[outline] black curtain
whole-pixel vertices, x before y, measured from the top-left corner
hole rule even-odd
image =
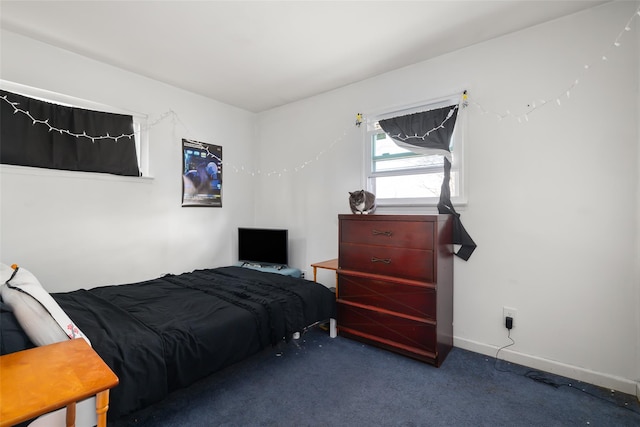
[[[438,206],[439,214],[451,214],[453,218],[453,243],[462,247],[454,254],[467,261],[477,246],[464,227],[450,199],[450,172],[451,168],[450,155],[450,143],[455,127],[459,105],[452,105],[441,108],[378,121],[381,127],[398,145],[420,154],[444,154],[444,176]]]
[[[132,116],[87,110],[50,103],[5,91],[0,91],[0,163],[7,164],[76,171],[97,172],[128,176],[140,176],[137,160]]]

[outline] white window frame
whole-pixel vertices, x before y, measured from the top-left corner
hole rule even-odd
[[[4,80],[0,80],[0,88],[4,90],[43,101],[59,104],[65,106],[118,114],[131,115],[133,118],[134,133],[138,166],[142,177],[150,177],[149,159],[148,128],[147,124],[148,116],[141,113],[134,112],[111,106],[42,89],[24,85]],[[88,172],[80,172],[84,174]]]
[[[381,120],[390,118],[444,107],[450,105],[454,105],[460,102],[461,95],[457,94],[433,100],[426,101],[380,113],[365,114],[366,131],[364,135],[364,182],[367,190],[375,193],[373,181],[376,177],[405,175],[434,169],[427,167],[418,169],[378,172],[373,171],[373,137],[383,131],[375,125]],[[457,117],[455,130],[453,136],[453,160],[450,174],[458,174],[458,194],[451,193],[451,201],[456,208],[466,206],[467,202],[466,191],[466,179],[464,155],[465,149],[466,112],[463,108],[459,108]],[[439,201],[439,196],[423,198],[376,198],[376,205],[383,210],[387,208],[397,208],[408,210],[412,207],[436,207]]]

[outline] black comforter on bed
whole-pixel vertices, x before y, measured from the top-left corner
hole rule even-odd
[[[162,399],[171,391],[188,385],[199,379],[280,341],[316,322],[335,317],[335,296],[329,289],[316,283],[287,276],[237,267],[223,267],[176,275],[169,275],[145,282],[52,294],[53,297],[90,340],[93,347],[120,379],[120,384],[110,392],[109,417],[113,419],[137,410]]]

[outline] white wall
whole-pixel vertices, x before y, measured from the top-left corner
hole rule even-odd
[[[637,254],[640,254],[640,166],[636,170],[637,185],[636,192],[637,212],[639,213],[637,216],[636,239],[637,247]],[[638,141],[637,156],[638,165],[640,165],[640,84],[637,87],[637,99],[638,103],[637,110],[637,117],[636,121],[637,125],[637,133]],[[637,361],[636,366],[636,373],[635,378],[640,379],[640,328],[639,326],[637,334],[635,357]],[[640,308],[640,279],[637,278],[638,285],[636,288],[636,306]],[[640,380],[636,384],[636,397],[640,402]],[[636,263],[636,277],[640,278],[640,263]],[[640,309],[636,311],[636,323],[640,325]],[[638,55],[638,80],[636,81],[640,82],[640,55]],[[640,31],[636,31],[636,38],[640,47]]]
[[[229,264],[235,259],[236,227],[253,223],[253,189],[250,177],[223,169],[223,208],[181,208],[181,138],[188,138],[223,146],[223,160],[237,164],[251,159],[251,146],[255,143],[254,114],[124,71],[4,30],[1,41],[2,61],[0,78],[18,83],[149,115],[150,124],[169,111],[177,113],[151,127],[149,135],[149,151],[152,179],[128,178],[97,174],[71,173],[5,166],[0,169],[1,191],[0,256],[3,263],[17,263],[33,271],[49,291],[61,291],[107,284],[117,284],[153,278],[165,273],[178,273],[195,269]]]
[[[347,191],[362,188],[363,130],[354,126],[356,112],[373,112],[435,98],[468,88],[471,104],[467,111],[468,206],[462,211],[462,220],[479,247],[468,262],[455,260],[455,345],[495,356],[496,349],[510,342],[502,322],[502,306],[519,309],[511,335],[517,343],[500,355],[512,360],[635,394],[640,372],[638,349],[640,334],[638,295],[640,286],[638,236],[638,37],[630,32],[612,52],[613,43],[635,11],[636,3],[616,2],[481,44],[258,115],[260,146],[259,168],[290,171],[282,176],[264,176],[256,183],[256,223],[263,225],[286,225],[297,240],[292,262],[301,266],[337,256],[337,214],[348,213]],[[528,121],[498,120],[495,114],[483,114],[483,110],[524,114],[529,102],[562,97],[560,106],[553,102],[531,113]],[[335,280],[331,272],[323,272],[322,281],[329,286]],[[579,83],[566,98],[565,91],[578,77]],[[308,160],[312,161],[295,173],[290,170]],[[632,31],[640,31],[637,18]],[[609,61],[600,60],[606,50]],[[587,73],[582,66],[592,64]]]

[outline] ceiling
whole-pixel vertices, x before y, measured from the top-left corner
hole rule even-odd
[[[608,1],[531,1],[519,0],[485,1],[481,0],[459,1],[148,1],[2,1],[0,5],[0,23],[1,27],[121,68],[254,112],[259,112],[341,87],[358,81],[589,8]]]

